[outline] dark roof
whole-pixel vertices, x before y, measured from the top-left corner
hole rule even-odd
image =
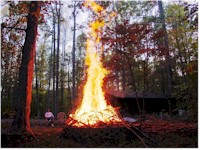
[[[166,95],[165,97],[164,93],[162,94],[161,92],[160,94],[156,93],[152,93],[148,92],[149,93],[137,92],[138,93],[134,92],[120,91],[110,91],[107,93],[115,97],[122,98],[166,98]]]

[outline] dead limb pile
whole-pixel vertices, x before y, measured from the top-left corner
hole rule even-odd
[[[146,115],[146,117],[145,121],[141,121],[139,122],[140,126],[140,129],[144,131],[144,132],[151,133],[164,133],[179,132],[189,130],[196,130],[198,126],[197,123],[190,123],[181,121],[169,120],[163,120],[160,118],[156,118],[152,116],[148,115]],[[134,122],[132,125],[134,126]]]

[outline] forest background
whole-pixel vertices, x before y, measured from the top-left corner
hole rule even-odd
[[[98,1],[98,3],[105,8],[108,14],[114,11],[118,14],[110,20],[107,19],[107,24],[101,32],[102,39],[102,46],[103,52],[100,48],[98,52],[101,56],[104,67],[110,72],[104,81],[104,90],[108,93],[115,93],[119,92],[130,93],[141,93],[144,95],[151,93],[158,95],[162,95],[167,98],[176,98],[176,104],[178,109],[184,109],[188,111],[192,117],[197,119],[198,77],[198,2],[194,1],[187,2],[183,1],[164,2],[150,1]],[[93,20],[94,14],[87,10],[83,6],[83,1],[57,1],[53,2],[44,2],[42,7],[38,24],[38,31],[35,61],[31,109],[31,118],[42,118],[48,107],[56,114],[61,111],[68,113],[71,108],[76,104],[75,100],[81,97],[81,93],[86,77],[86,67],[84,62],[85,56],[85,47],[87,36],[88,23]],[[19,73],[22,57],[22,50],[26,36],[25,32],[27,25],[28,1],[3,1],[1,4],[1,114],[2,118],[10,118],[19,103],[17,99],[19,82]]]

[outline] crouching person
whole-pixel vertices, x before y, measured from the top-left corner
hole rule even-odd
[[[48,122],[48,126],[54,126],[54,116],[52,112],[51,112],[49,108],[48,110],[45,114],[45,117]]]

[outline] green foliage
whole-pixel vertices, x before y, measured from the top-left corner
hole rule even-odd
[[[81,34],[77,37],[76,48],[77,46],[76,62],[76,77],[77,87],[79,87],[84,79],[85,71],[84,73],[85,69],[85,66],[84,68],[85,62],[84,63],[85,59],[85,52],[86,38],[86,34],[83,33]]]
[[[168,24],[169,28],[168,32],[170,45],[175,58],[174,61],[174,68],[176,68],[177,72],[175,75],[174,80],[178,81],[179,82],[175,82],[173,95],[177,98],[178,107],[183,108],[190,111],[190,113],[193,117],[197,115],[197,105],[196,107],[197,101],[197,84],[198,80],[197,73],[197,64],[198,66],[197,57],[197,39],[198,39],[196,35],[197,30],[194,28],[187,28],[192,24],[188,21],[186,13],[187,13],[184,5],[177,4],[168,5],[168,6],[166,10],[166,21]]]
[[[39,46],[36,56],[36,61],[35,59],[36,63],[35,70],[37,70],[37,75],[34,75],[38,77],[39,85],[39,86],[43,88],[45,86],[47,86],[48,81],[48,77],[46,76],[48,68],[47,67],[47,56],[46,58],[47,51],[45,50],[47,46],[44,44],[46,43],[44,39],[44,43],[43,43],[40,45]]]
[[[22,55],[21,51],[25,36],[25,32],[22,30],[26,28],[26,17],[23,16],[27,15],[27,13],[26,8],[27,10],[27,2],[20,2],[16,4],[17,3],[11,2],[5,2],[6,12],[3,12],[1,27],[1,79],[2,87],[1,96],[2,104],[6,109],[13,110],[13,105],[15,100],[14,97],[15,93],[13,92],[17,89],[19,71],[21,60]]]

